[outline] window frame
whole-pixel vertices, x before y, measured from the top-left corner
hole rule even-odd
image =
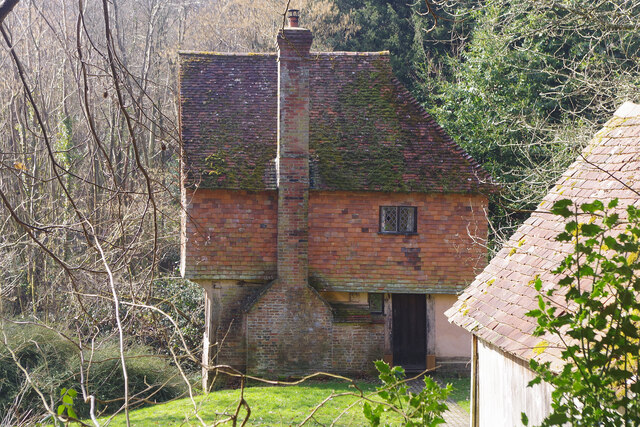
[[[379,234],[406,235],[414,235],[418,233],[417,226],[417,222],[418,215],[416,206],[402,205],[392,206],[394,205],[386,205],[384,206],[379,206]],[[399,219],[400,208],[409,208],[413,210],[413,231],[398,231]],[[383,222],[382,218],[382,213],[384,208],[396,208],[396,226],[394,231],[386,231],[382,229]]]
[[[384,293],[370,293],[372,292],[368,293],[368,306],[370,314],[376,315],[377,314],[385,314],[384,305],[385,305],[384,298]],[[379,311],[373,308],[372,299],[374,299],[375,298],[380,298],[380,307]]]

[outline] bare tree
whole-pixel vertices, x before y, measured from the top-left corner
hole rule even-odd
[[[0,24],[2,23],[8,14],[12,11],[14,7],[18,4],[19,0],[6,0],[1,4],[0,5]]]
[[[27,347],[47,363],[55,364],[52,354],[32,339],[21,340],[21,330],[31,329],[70,349],[76,367],[64,377],[73,381],[94,425],[105,406],[128,414],[130,409],[156,397],[168,383],[180,378],[188,395],[193,396],[191,372],[200,371],[199,342],[192,337],[200,334],[202,305],[187,313],[174,296],[182,298],[188,285],[175,277],[180,207],[178,180],[179,133],[177,128],[176,53],[190,40],[188,47],[236,50],[267,50],[281,21],[285,3],[277,1],[233,2],[142,0],[136,2],[65,0],[7,0],[0,5],[0,31],[2,35],[0,66],[4,77],[0,83],[0,213],[0,356],[12,359],[23,384],[16,397],[29,394],[40,409],[30,414],[14,412],[10,419],[31,422],[44,412],[65,422],[78,417],[64,402],[73,397],[68,390],[60,394],[59,386],[24,362],[20,352]],[[153,360],[170,358],[176,377],[153,383],[145,377],[143,389],[135,388],[129,367],[138,359]],[[99,392],[95,380],[100,367],[115,359],[124,384],[117,398],[105,399]],[[342,31],[349,25],[328,2],[309,2],[309,15],[318,22],[334,22],[334,31]],[[139,344],[153,344],[158,350],[141,355],[132,351]],[[241,398],[237,410],[222,418],[236,422],[246,402]],[[208,37],[202,37],[207,16],[215,20]],[[226,367],[211,367],[237,377],[244,384],[244,376]],[[242,23],[229,21],[240,10],[244,10]],[[115,348],[118,352],[107,357],[104,351]],[[273,21],[264,20],[265,15],[274,15]],[[17,398],[15,408],[26,402]]]

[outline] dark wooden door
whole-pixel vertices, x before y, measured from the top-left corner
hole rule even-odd
[[[407,370],[424,370],[426,366],[426,295],[399,294],[393,294],[392,299],[393,323],[392,327],[393,349],[393,361],[394,365],[401,365]]]

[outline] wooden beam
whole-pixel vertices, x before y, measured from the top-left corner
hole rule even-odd
[[[434,369],[436,366],[436,332],[435,309],[435,303],[433,295],[427,294],[426,297],[426,369]]]
[[[219,306],[220,297],[219,292],[214,283],[208,282],[199,284],[204,288],[205,298],[205,329],[203,341],[203,348],[202,361],[203,365],[202,374],[202,382],[203,390],[209,390],[215,377],[215,373],[208,369],[209,366],[214,366],[217,362],[216,358],[218,350],[217,330],[219,322],[220,307]]]
[[[393,364],[393,344],[392,330],[393,322],[392,299],[392,295],[387,292],[384,296],[384,321],[385,319],[384,328],[384,337],[383,360],[387,363],[392,366]]]
[[[479,377],[478,370],[478,339],[476,335],[473,335],[472,340],[472,350],[471,395],[471,427],[479,427],[479,410],[478,381]]]

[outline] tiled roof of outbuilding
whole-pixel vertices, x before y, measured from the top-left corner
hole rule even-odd
[[[468,192],[491,191],[495,188],[488,174],[451,139],[394,77],[390,66],[388,53],[312,53],[310,58],[310,175],[312,188],[330,190],[410,191],[427,192]],[[275,188],[275,169],[277,117],[277,54],[233,54],[181,53],[180,86],[184,185],[191,187],[257,190]]]
[[[564,230],[565,220],[548,212],[550,208],[557,200],[570,199],[579,204],[599,200],[605,202],[618,197],[620,214],[630,204],[639,205],[640,175],[640,105],[625,103],[595,136],[580,158],[571,165],[545,197],[531,217],[522,225],[485,269],[465,291],[454,306],[445,313],[451,322],[463,327],[484,340],[524,360],[535,358],[542,361],[551,361],[553,366],[558,367],[558,342],[549,337],[532,337],[536,324],[536,320],[524,315],[537,307],[537,293],[533,286],[533,281],[538,274],[543,282],[543,292],[555,285],[559,277],[551,273],[571,250],[569,245],[556,241],[555,237]]]

